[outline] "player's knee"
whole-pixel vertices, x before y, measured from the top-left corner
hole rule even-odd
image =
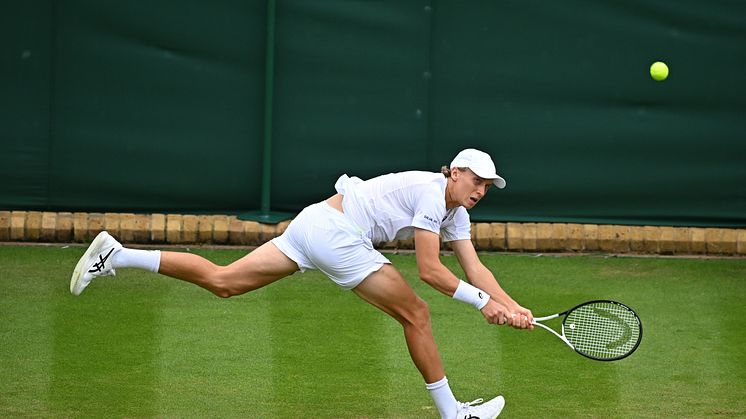
[[[417,297],[416,303],[411,305],[409,311],[405,320],[410,325],[420,329],[429,329],[431,322],[431,317],[428,304],[423,300]]]

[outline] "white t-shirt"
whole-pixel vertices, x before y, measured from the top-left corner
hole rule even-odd
[[[398,239],[407,239],[413,236],[415,227],[424,229],[440,235],[443,241],[470,239],[470,218],[465,208],[459,207],[447,210],[445,206],[445,189],[448,181],[443,174],[419,171],[410,171],[383,175],[364,181],[356,177],[341,176],[334,185],[337,192],[344,195],[343,208],[345,213],[375,244]]]

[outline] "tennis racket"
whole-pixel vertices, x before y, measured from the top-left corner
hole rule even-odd
[[[618,302],[606,300],[596,300],[583,303],[563,312],[545,317],[534,318],[533,324],[547,330],[557,336],[571,348],[581,355],[598,361],[613,361],[622,359],[633,353],[638,347],[642,338],[642,324],[638,316],[630,307]],[[555,319],[563,315],[561,327],[561,334],[540,322]]]

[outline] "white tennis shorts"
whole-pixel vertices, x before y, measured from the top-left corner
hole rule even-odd
[[[351,289],[357,286],[370,274],[377,271],[385,264],[391,262],[373,247],[372,243],[363,230],[355,225],[348,217],[325,202],[320,202],[304,209],[289,225],[284,234],[271,240],[285,255],[298,264],[301,272],[310,269],[315,269],[321,271],[340,286],[346,289]]]

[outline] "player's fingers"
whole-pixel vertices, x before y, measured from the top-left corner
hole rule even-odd
[[[529,317],[524,315],[523,317],[522,315],[523,321],[524,329],[530,329],[532,328],[532,324],[530,320],[529,321]]]
[[[524,315],[520,315],[519,318],[520,318],[519,325],[520,329],[526,329],[528,326],[527,321],[527,317]]]

